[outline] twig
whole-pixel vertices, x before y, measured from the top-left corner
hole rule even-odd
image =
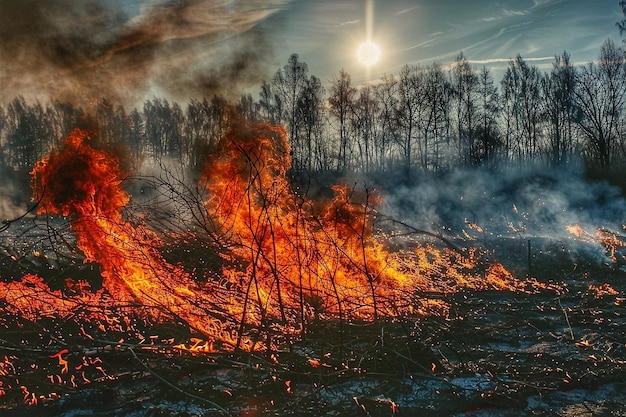
[[[216,403],[207,399],[198,396],[187,392],[170,382],[156,373],[151,369],[137,356],[133,348],[128,347],[128,349],[131,353],[136,361],[146,370],[160,381],[169,387],[182,394],[189,397],[202,402],[206,403],[215,408],[223,414],[228,416],[233,417],[227,410]]]
[[[563,307],[561,303],[560,298],[557,298],[558,303],[564,314],[570,333],[572,342],[574,340],[575,340],[572,327],[566,310]]]
[[[454,245],[451,241],[444,237],[438,234],[424,230],[419,229],[412,226],[403,221],[391,218],[392,217],[382,216],[384,217],[376,222],[386,221],[401,225],[406,228],[410,229],[410,232],[404,233],[395,234],[391,237],[396,237],[405,236],[413,234],[420,234],[428,236],[439,240],[445,244],[446,246],[462,255],[462,256],[467,257],[467,254],[462,251],[458,246]]]

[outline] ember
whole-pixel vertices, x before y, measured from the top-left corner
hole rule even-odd
[[[229,364],[228,373],[247,372],[268,395],[266,402],[236,396],[244,388],[218,374],[208,378],[221,401],[237,401],[239,406],[268,411],[321,388],[333,378],[364,377],[388,364],[411,374],[432,375],[453,367],[449,358],[437,357],[415,337],[422,320],[445,320],[465,308],[458,300],[480,291],[545,294],[561,287],[532,278],[518,279],[502,263],[485,261],[485,252],[468,233],[485,234],[482,226],[466,220],[467,238],[460,247],[432,233],[421,234],[402,222],[391,223],[410,229],[409,233],[377,229],[378,208],[385,195],[341,183],[330,186],[314,198],[301,191],[290,176],[291,155],[284,128],[265,123],[255,124],[232,115],[230,128],[212,152],[198,184],[203,187],[202,214],[193,220],[202,223],[162,236],[138,215],[129,220],[131,196],[122,188],[125,178],[116,155],[90,146],[91,133],[76,128],[65,141],[64,146],[38,162],[31,175],[38,216],[60,216],[68,220],[83,260],[100,266],[102,284],[79,275],[68,277],[54,288],[44,277],[29,272],[18,280],[0,281],[0,298],[6,318],[2,324],[16,334],[27,323],[40,323],[41,329],[33,339],[33,351],[12,346],[0,364],[0,396],[6,405],[50,403],[65,392],[108,381],[137,378],[154,372],[149,364],[180,358],[170,379],[155,373],[156,380],[173,390],[227,414],[222,405],[181,387],[203,385],[207,377],[196,377],[198,363]],[[186,259],[168,260],[169,248],[198,241],[193,230],[201,230],[212,237],[202,247],[215,261],[209,275],[185,265]],[[401,408],[396,401],[381,397],[373,401],[353,395],[354,401],[362,410],[381,408],[395,414]],[[40,355],[45,352],[46,364],[31,360],[32,372],[42,373],[45,385],[30,385],[21,378],[32,355]],[[321,338],[338,337],[338,344],[311,351],[301,350],[300,342]],[[350,326],[364,326],[358,331],[373,333],[374,346],[362,347]],[[605,231],[592,237],[617,249],[619,240]],[[600,297],[620,294],[609,286],[587,287]],[[123,356],[141,370],[128,371],[129,363],[119,366],[112,358]],[[310,378],[313,371],[319,380],[302,383],[303,374]],[[37,249],[33,256],[46,259],[46,255]],[[433,334],[445,331],[439,323]]]

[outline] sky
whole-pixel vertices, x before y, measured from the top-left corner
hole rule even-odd
[[[29,99],[68,101],[82,105],[103,98],[133,106],[156,96],[179,101],[221,94],[232,100],[249,91],[257,100],[260,83],[268,81],[294,52],[308,65],[309,74],[318,76],[327,87],[343,68],[350,74],[355,85],[378,80],[384,75],[397,74],[403,65],[451,64],[461,51],[477,67],[487,66],[498,81],[509,60],[519,54],[531,64],[548,71],[555,56],[567,51],[576,65],[597,59],[602,43],[610,38],[620,45],[621,39],[615,23],[623,18],[618,0],[54,0],[0,0],[0,103],[6,103],[19,94]],[[356,57],[357,47],[368,38],[377,43],[381,51],[380,61],[366,68]]]

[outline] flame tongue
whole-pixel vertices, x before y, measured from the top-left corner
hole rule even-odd
[[[129,200],[129,196],[121,188],[121,172],[117,158],[103,151],[94,149],[86,144],[89,137],[87,132],[76,129],[68,137],[62,150],[52,152],[50,156],[40,161],[32,172],[34,194],[40,201],[39,213],[58,214],[71,217],[71,225],[77,237],[77,246],[85,255],[87,261],[97,262],[102,266],[103,286],[119,301],[130,301],[166,310],[187,321],[190,325],[207,334],[215,335],[215,325],[208,329],[207,312],[192,302],[194,298],[194,283],[183,271],[167,263],[157,250],[161,243],[155,234],[143,227],[135,227],[123,220],[122,209]]]
[[[33,186],[36,199],[40,200],[40,212],[47,213],[55,213],[75,217],[105,215],[113,219],[119,219],[121,215],[121,210],[129,200],[129,196],[120,188],[121,172],[117,158],[103,151],[94,149],[85,143],[90,138],[88,132],[80,129],[74,129],[66,139],[62,150],[51,152],[50,156],[40,161],[31,173],[33,177]]]

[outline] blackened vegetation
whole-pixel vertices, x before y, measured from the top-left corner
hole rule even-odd
[[[5,312],[0,317],[3,329],[0,344],[1,415],[58,416],[82,414],[154,416],[249,415],[363,415],[382,416],[419,414],[425,416],[468,415],[480,411],[496,416],[517,415],[612,415],[626,411],[623,374],[626,361],[625,313],[626,287],[622,272],[611,265],[601,265],[580,250],[574,263],[564,261],[563,253],[576,245],[568,242],[552,246],[535,242],[531,248],[533,275],[552,287],[532,294],[487,290],[464,290],[454,294],[421,294],[433,300],[445,299],[451,307],[446,316],[431,315],[415,320],[402,318],[340,324],[330,319],[311,322],[305,340],[288,343],[270,354],[240,352],[198,353],[182,350],[202,343],[183,321],[170,320],[166,325],[152,321],[150,313],[137,306],[110,307],[106,324],[86,305],[72,315],[29,321]],[[489,248],[511,269],[522,274],[528,263],[518,242],[499,242],[498,248]],[[22,256],[22,261],[38,262],[31,252]],[[47,280],[55,276],[55,270],[40,271]],[[16,264],[3,253],[3,265]],[[192,241],[188,250],[195,251]],[[172,259],[180,257],[171,251]]]

